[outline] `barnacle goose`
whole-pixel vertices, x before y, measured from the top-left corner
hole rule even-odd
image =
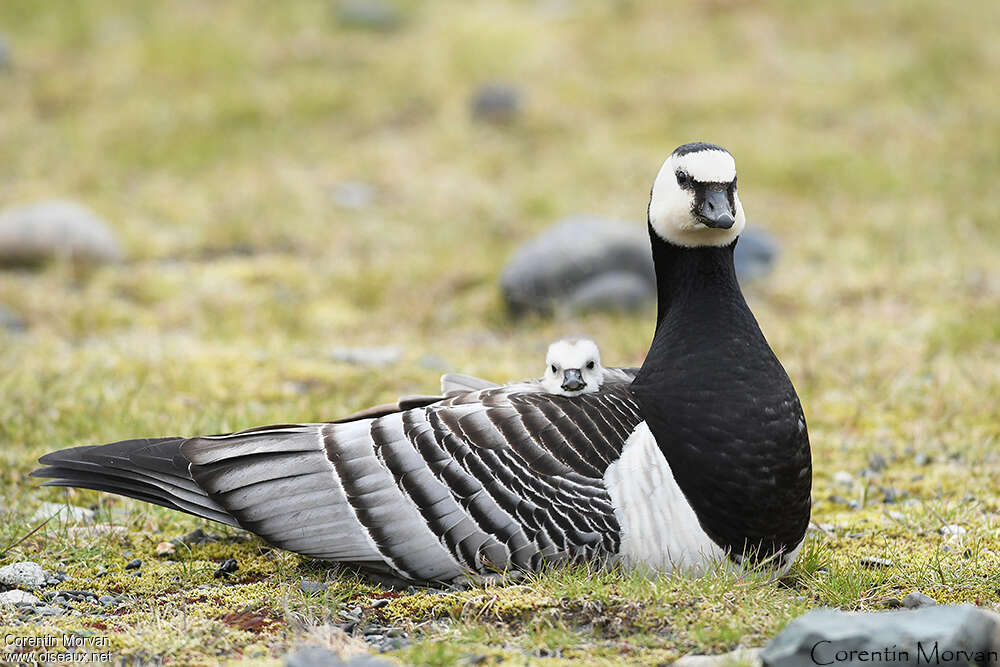
[[[96,489],[136,498],[245,529],[282,548],[420,582],[451,581],[478,574],[528,570],[571,559],[621,561],[631,566],[699,573],[719,560],[744,565],[766,558],[779,572],[788,569],[802,542],[810,514],[811,462],[805,419],[792,384],[764,338],[737,285],[732,253],[746,219],[737,193],[735,162],[725,148],[696,142],[679,147],[668,157],[655,179],[648,208],[648,223],[658,283],[658,319],[648,355],[638,372],[605,375],[600,388],[573,396],[549,392],[538,380],[455,392],[445,397],[414,397],[374,414],[326,423],[265,426],[222,436],[152,438],[65,449],[43,456],[33,476],[51,479],[45,484]]]
[[[632,381],[637,369],[606,368],[602,366],[599,348],[594,341],[584,338],[563,338],[549,345],[546,356],[546,367],[542,377],[536,380],[547,393],[571,396],[597,391],[604,382],[606,377],[610,376],[619,381]],[[441,377],[441,394],[448,395],[454,392],[476,391],[499,386],[491,382],[472,376],[454,373],[447,373]]]

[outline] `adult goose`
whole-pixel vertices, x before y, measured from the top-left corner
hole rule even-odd
[[[95,489],[124,495],[246,529],[278,547],[420,582],[446,582],[478,574],[532,570],[567,559],[619,560],[631,566],[700,573],[717,561],[766,561],[781,572],[791,566],[803,539],[810,513],[811,461],[805,420],[793,386],[763,336],[738,287],[732,253],[745,222],[732,155],[720,146],[696,142],[675,149],[654,179],[647,220],[658,282],[658,320],[650,350],[639,372],[608,377],[596,391],[570,396],[547,392],[538,381],[483,388],[401,405],[378,414],[327,423],[266,426],[220,436],[154,438],[64,449],[43,456],[33,476],[51,479],[45,484]]]

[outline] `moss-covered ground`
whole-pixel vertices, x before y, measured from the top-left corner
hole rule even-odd
[[[123,596],[101,616],[81,602],[81,613],[15,627],[18,611],[0,608],[0,635],[76,630],[108,637],[117,658],[208,665],[240,660],[277,663],[289,648],[313,641],[351,653],[367,646],[333,627],[341,610],[360,607],[365,617],[403,630],[415,642],[386,656],[418,664],[667,662],[683,654],[762,644],[792,618],[811,608],[877,609],[915,589],[942,600],[1000,607],[1000,218],[999,4],[902,0],[883,2],[469,2],[405,3],[396,30],[370,31],[338,25],[333,2],[4,2],[0,14],[12,65],[0,73],[0,205],[64,196],[84,202],[108,220],[128,250],[125,263],[88,268],[62,263],[0,271],[0,301],[29,321],[26,333],[0,332],[0,546],[15,542],[39,524],[30,517],[44,500],[97,508],[97,529],[56,519],[3,554],[1,564],[29,558],[72,577],[61,586]],[[39,489],[27,474],[47,449],[145,435],[216,433],[267,423],[323,420],[404,394],[430,391],[444,367],[500,380],[536,375],[548,340],[582,331],[599,341],[608,364],[637,365],[650,339],[654,313],[511,320],[504,311],[496,277],[511,249],[564,214],[588,212],[642,223],[650,182],[674,145],[697,138],[724,144],[738,157],[741,197],[751,220],[779,236],[784,251],[775,273],[749,290],[750,303],[803,398],[814,450],[814,527],[799,562],[781,583],[722,573],[699,580],[576,569],[554,570],[517,585],[454,592],[396,592],[250,540],[231,539],[155,556],[157,544],[196,529],[237,535],[184,515],[90,492]],[[523,113],[500,127],[470,120],[467,98],[477,85],[490,80],[514,81],[523,92]],[[402,345],[403,360],[384,369],[361,368],[333,361],[331,347]],[[344,180],[373,184],[371,206],[346,209],[330,194]],[[212,575],[225,558],[236,558],[240,570],[223,580]],[[328,590],[307,596],[298,587],[303,578],[328,582]],[[138,577],[122,568],[137,556],[145,562]]]

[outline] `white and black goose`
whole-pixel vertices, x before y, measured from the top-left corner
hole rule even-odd
[[[595,341],[585,338],[566,338],[554,342],[548,347],[543,375],[537,381],[542,389],[549,393],[566,396],[574,396],[597,391],[605,381],[630,382],[638,370],[633,368],[607,368],[601,365],[600,351]],[[463,374],[447,373],[441,379],[442,398],[458,393],[464,393],[500,386],[487,380]]]
[[[639,372],[606,377],[597,389],[572,396],[549,392],[537,381],[459,392],[437,401],[332,423],[267,426],[223,436],[143,439],[60,450],[43,456],[34,476],[51,479],[46,484],[96,489],[136,498],[246,529],[281,548],[420,581],[448,581],[473,573],[537,569],[548,563],[581,558],[697,573],[721,559],[772,558],[779,571],[789,567],[804,537],[810,513],[811,463],[805,420],[794,388],[764,338],[739,289],[734,273],[733,250],[745,222],[732,155],[716,145],[699,143],[680,146],[667,159],[655,180],[647,213],[658,284],[658,318],[651,348]]]

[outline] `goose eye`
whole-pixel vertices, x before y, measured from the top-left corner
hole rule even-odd
[[[586,364],[587,369],[592,369],[595,367],[595,363],[592,359],[591,361],[588,361],[587,366]]]
[[[554,373],[558,372],[557,371],[557,367],[553,364],[552,366],[551,364],[551,371]]]
[[[678,170],[676,173],[676,178],[678,185],[683,187],[687,185],[689,180],[689,176],[682,170]]]

